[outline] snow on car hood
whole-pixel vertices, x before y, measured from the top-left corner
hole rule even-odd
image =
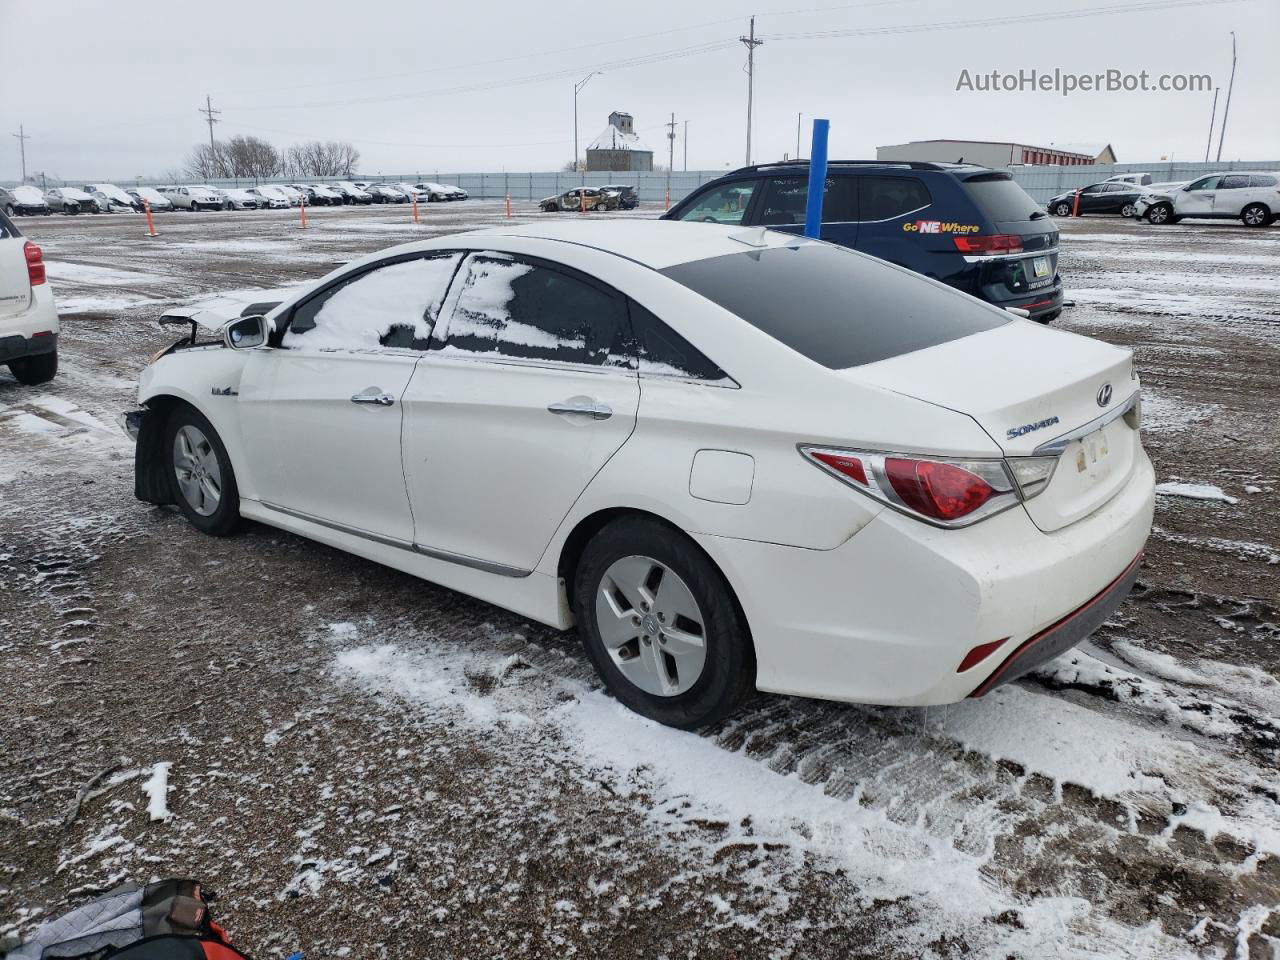
[[[198,300],[184,306],[170,308],[160,318],[161,323],[193,321],[210,331],[218,332],[227,324],[243,316],[252,315],[245,312],[251,307],[258,308],[254,312],[266,313],[275,306],[296,294],[303,285],[265,290],[245,290],[233,291]]]

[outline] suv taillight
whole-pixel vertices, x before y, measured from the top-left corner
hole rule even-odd
[[[952,237],[957,250],[963,253],[974,254],[1014,254],[1023,252],[1023,242],[1021,237],[1017,235],[971,235]]]
[[[1017,485],[1002,460],[960,460],[924,458],[877,452],[800,445],[799,451],[806,459],[844,483],[902,512],[938,526],[962,528],[1017,504],[1020,499]]]
[[[41,249],[31,241],[27,241],[24,246],[24,253],[29,275],[30,284],[34,286],[46,283],[46,269],[43,261]]]

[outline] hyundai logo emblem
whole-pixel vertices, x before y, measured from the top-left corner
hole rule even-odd
[[[1096,400],[1099,407],[1105,407],[1110,403],[1112,396],[1112,386],[1108,383],[1100,387],[1096,395]]]

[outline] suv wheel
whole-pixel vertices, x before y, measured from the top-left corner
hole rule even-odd
[[[586,652],[610,692],[627,707],[662,724],[689,729],[705,726],[730,714],[755,687],[754,653],[744,618],[725,579],[709,558],[690,540],[655,520],[630,516],[609,524],[587,544],[574,579],[575,610]]]
[[[1260,203],[1254,203],[1245,207],[1241,215],[1242,222],[1247,226],[1254,227],[1260,227],[1268,225],[1271,220],[1271,214],[1267,207]]]
[[[56,374],[58,365],[58,357],[56,350],[51,353],[16,359],[9,362],[9,367],[12,374],[21,384],[31,386],[45,383],[53,380]]]
[[[1065,202],[1059,202],[1061,203],[1055,204],[1052,212],[1054,216],[1061,217],[1069,217],[1071,214],[1071,206]]]
[[[1162,225],[1176,222],[1176,218],[1173,216],[1172,209],[1168,203],[1160,203],[1152,206],[1148,209],[1146,215],[1149,223],[1156,225]]]

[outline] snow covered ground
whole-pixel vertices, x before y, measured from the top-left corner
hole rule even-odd
[[[147,355],[176,335],[154,321],[168,308],[238,291],[284,287],[403,238],[497,222],[501,203],[428,206],[428,225],[407,224],[407,210],[316,210],[305,234],[286,211],[163,218],[160,242],[147,240],[131,218],[38,222],[59,301],[84,307],[66,316],[61,373],[50,386],[29,390],[0,375],[0,701],[9,705],[0,751],[0,938],[28,933],[42,918],[124,878],[194,875],[220,893],[216,913],[253,956],[455,957],[459,956],[936,957],[1255,957],[1280,956],[1280,514],[1279,510],[1280,298],[1253,280],[1280,275],[1280,232],[1192,225],[1154,231],[1109,219],[1064,224],[1063,276],[1076,303],[1061,325],[1136,347],[1149,401],[1146,440],[1165,488],[1139,586],[1117,616],[1085,646],[981,700],[931,710],[874,708],[762,696],[725,724],[696,736],[655,726],[621,709],[601,692],[575,640],[458,595],[264,527],[217,541],[132,498],[132,447],[113,424]]]

